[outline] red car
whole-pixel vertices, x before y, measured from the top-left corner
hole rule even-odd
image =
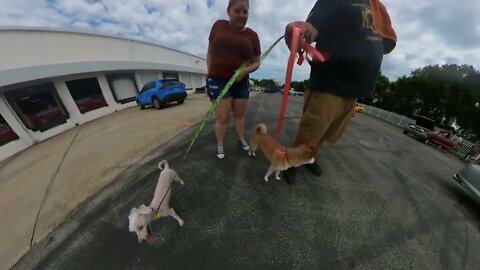
[[[450,131],[449,131],[445,129],[437,128],[435,130],[427,135],[426,143],[437,147],[444,152],[458,148],[458,142],[449,139]]]

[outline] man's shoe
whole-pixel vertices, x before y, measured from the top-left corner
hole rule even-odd
[[[313,163],[304,165],[307,169],[315,175],[317,176],[321,176],[323,172],[322,168],[316,163],[316,161]]]
[[[284,174],[286,183],[291,185],[292,184],[296,181],[296,175],[297,169],[296,167],[292,167],[284,171]]]

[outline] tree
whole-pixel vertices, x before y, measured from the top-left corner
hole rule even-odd
[[[437,123],[451,126],[454,124],[458,125],[462,129],[475,133],[480,134],[480,110],[475,104],[480,101],[480,73],[471,66],[465,65],[447,65],[437,66],[428,66],[413,71],[410,76],[404,76],[397,79],[397,81],[390,83],[387,78],[380,74],[377,81],[377,85],[372,102],[373,105],[402,114],[409,116],[417,114],[424,115],[437,121]]]

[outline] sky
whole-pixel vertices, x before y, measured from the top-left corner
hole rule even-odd
[[[217,19],[229,19],[226,10],[228,0],[0,0],[0,26],[19,26],[61,28],[139,39],[205,57],[211,27]],[[397,47],[392,53],[384,57],[382,72],[392,80],[405,75],[409,75],[411,71],[428,65],[445,64],[468,64],[480,71],[480,0],[463,0],[459,2],[448,0],[383,0],[382,2],[387,8],[398,37]],[[263,53],[278,37],[282,36],[287,23],[305,19],[315,2],[307,0],[250,0],[250,17],[247,25],[258,33]],[[284,82],[289,51],[282,41],[251,77],[259,79],[273,79]],[[309,65],[305,64],[294,68],[294,80],[308,79]]]

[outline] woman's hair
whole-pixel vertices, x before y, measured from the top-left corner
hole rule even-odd
[[[230,8],[230,7],[238,2],[246,2],[249,7],[249,0],[229,0],[228,6],[227,9],[228,11]]]

